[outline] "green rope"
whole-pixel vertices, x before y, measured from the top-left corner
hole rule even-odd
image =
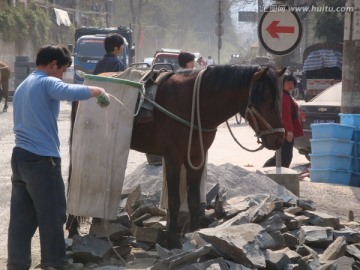
[[[167,115],[171,118],[177,121],[186,126],[191,127],[191,123],[178,116],[167,110],[160,105],[153,101],[145,97],[145,99],[151,103],[155,107],[160,111]],[[202,131],[207,132],[214,132],[218,129],[217,128],[211,129],[201,128]],[[199,129],[197,125],[194,125],[194,129],[198,130]]]

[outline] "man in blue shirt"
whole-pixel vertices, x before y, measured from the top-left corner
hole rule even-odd
[[[31,263],[31,240],[37,228],[39,229],[41,248],[41,268],[50,267],[61,270],[65,263],[65,246],[63,226],[66,220],[66,207],[65,190],[61,170],[60,146],[57,123],[60,107],[60,100],[76,101],[97,97],[99,106],[103,107],[109,105],[109,98],[104,89],[99,87],[65,83],[61,80],[65,71],[72,61],[70,53],[66,48],[57,46],[45,46],[38,51],[36,62],[36,70],[27,77],[18,87],[15,92],[13,104],[15,143],[11,160],[12,172],[12,187],[10,213],[10,222],[8,232],[8,255],[7,270],[20,270],[30,269]]]
[[[125,66],[118,56],[123,54],[123,52],[125,44],[124,38],[119,34],[115,33],[116,34],[111,34],[106,37],[104,41],[104,45],[106,52],[106,53],[102,59],[98,62],[94,70],[93,74],[96,75],[106,72],[116,72],[123,71],[125,70]]]

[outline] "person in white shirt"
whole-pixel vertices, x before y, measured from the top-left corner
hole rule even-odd
[[[208,55],[208,58],[206,62],[206,64],[207,66],[212,65],[216,64],[215,63],[215,62],[210,55],[209,57]]]

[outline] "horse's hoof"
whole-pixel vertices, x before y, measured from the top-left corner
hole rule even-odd
[[[4,107],[3,112],[7,112],[7,108],[5,108]]]

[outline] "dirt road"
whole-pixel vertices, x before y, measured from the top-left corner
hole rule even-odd
[[[11,186],[10,182],[11,172],[10,161],[12,149],[14,146],[14,138],[12,130],[12,104],[11,102],[7,113],[0,112],[0,183],[1,187],[0,200],[0,270],[6,269],[7,247],[7,230],[9,219],[9,203],[11,191]],[[319,210],[339,217],[344,220],[347,219],[349,210],[353,210],[355,214],[355,220],[360,222],[360,188],[314,183],[307,181],[301,181],[300,186],[300,196],[306,198],[313,200],[316,204]],[[226,163],[232,163],[248,170],[253,171],[261,167],[268,158],[273,155],[273,151],[265,150],[254,153],[247,152],[238,147],[231,137],[225,124],[218,128],[217,136],[213,145],[209,151],[208,162],[216,165],[220,165]],[[61,142],[62,161],[63,167],[62,167],[64,179],[67,179],[69,159],[68,152],[68,146],[70,118],[70,103],[62,102],[59,120],[59,134]],[[258,146],[252,130],[245,124],[237,125],[234,117],[230,122],[234,133],[239,141],[249,148],[255,148]],[[147,161],[144,154],[130,150],[129,160],[127,166],[126,175],[132,172],[141,164]],[[303,170],[307,167],[308,161],[294,150],[294,158],[291,167],[299,172]],[[38,235],[36,235],[33,244],[33,266],[37,265],[40,260],[40,253]]]

